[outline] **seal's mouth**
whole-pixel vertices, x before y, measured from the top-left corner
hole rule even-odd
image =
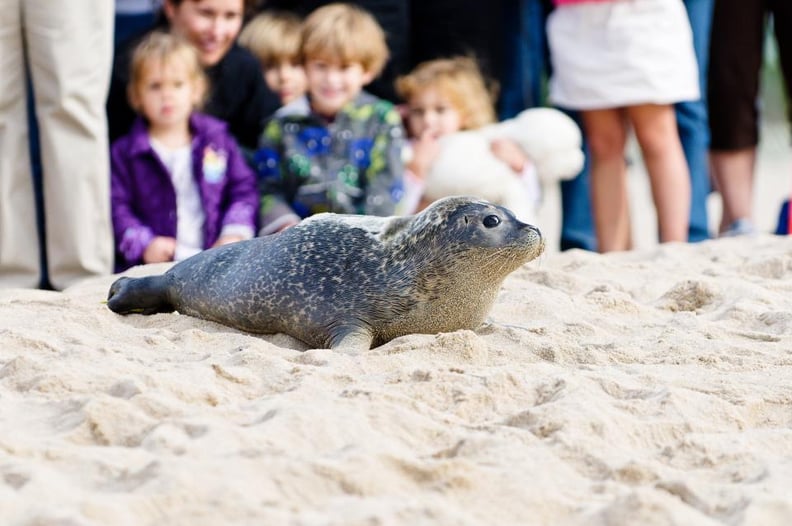
[[[527,260],[531,260],[537,257],[543,253],[545,249],[545,239],[539,228],[533,225],[522,223],[518,230],[520,234],[519,244],[527,249]]]

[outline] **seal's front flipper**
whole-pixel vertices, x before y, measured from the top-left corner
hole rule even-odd
[[[349,354],[357,354],[369,350],[373,340],[371,333],[367,330],[356,326],[344,326],[335,328],[331,332],[329,347],[333,350],[340,351]]]
[[[119,314],[130,314],[135,313],[149,315],[149,314],[173,312],[175,308],[169,297],[167,282],[165,276],[149,276],[151,277],[137,278],[121,277],[112,284],[109,291],[107,305],[113,311]]]

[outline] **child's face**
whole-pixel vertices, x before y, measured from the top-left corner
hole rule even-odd
[[[135,89],[136,105],[148,121],[151,128],[158,129],[169,128],[186,124],[194,106],[200,97],[200,89],[196,81],[189,73],[187,65],[178,60],[172,60],[165,62],[158,60],[153,60],[145,66]]]
[[[165,1],[164,6],[166,15],[173,30],[188,40],[198,51],[201,63],[205,66],[211,66],[217,64],[225,55],[232,45],[240,31],[243,22],[244,0],[184,0],[177,4],[171,1]]]
[[[271,90],[279,95],[281,102],[285,105],[302,96],[306,91],[307,82],[305,72],[302,65],[287,60],[283,60],[264,68],[264,77],[267,84]]]
[[[343,64],[322,59],[308,59],[305,64],[305,71],[307,80],[308,92],[310,93],[312,109],[319,114],[330,116],[337,114],[346,104],[355,99],[365,85],[373,79],[372,75],[364,70],[362,64],[358,63]]]
[[[462,127],[462,115],[440,91],[432,87],[417,91],[408,101],[408,111],[407,123],[410,134],[415,137],[420,137],[427,133],[434,138],[460,131]]]

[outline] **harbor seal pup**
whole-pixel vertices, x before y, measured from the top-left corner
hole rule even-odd
[[[520,222],[508,209],[471,197],[450,197],[439,200],[415,216],[377,217],[326,213],[315,215],[280,233],[206,250],[177,264],[162,275],[139,278],[121,277],[110,286],[107,306],[118,314],[150,314],[176,311],[254,333],[286,333],[314,347],[359,352],[384,343],[396,337],[413,333],[434,333],[476,328],[482,323],[507,275],[544,251],[544,241],[537,227]]]

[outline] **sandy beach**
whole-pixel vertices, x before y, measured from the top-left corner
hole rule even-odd
[[[283,335],[255,336],[179,314],[120,317],[102,303],[114,276],[88,280],[65,291],[0,290],[0,524],[16,526],[181,525],[643,525],[792,525],[792,238],[769,236],[792,175],[785,126],[780,144],[763,142],[756,193],[758,236],[685,244],[656,245],[654,217],[645,174],[637,163],[629,174],[636,251],[606,255],[578,251],[556,252],[560,213],[556,189],[548,189],[538,223],[548,239],[547,253],[509,276],[486,323],[475,331],[406,336],[358,356],[313,349]],[[168,266],[132,268],[128,275],[160,273]],[[717,196],[713,196],[711,218],[718,220]]]
[[[496,524],[677,525],[787,525],[792,518],[792,238],[766,236],[664,246],[605,256],[579,251],[547,254],[510,275],[486,324],[476,331],[403,337],[358,356],[306,348],[286,336],[254,336],[179,314],[120,317],[102,303],[113,277],[91,279],[63,292],[15,290],[0,291],[0,522],[13,525],[293,524],[298,525]],[[133,268],[131,275],[158,273],[161,266]]]

